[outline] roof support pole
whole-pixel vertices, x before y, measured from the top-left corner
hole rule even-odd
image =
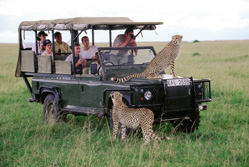
[[[37,30],[35,30],[35,44],[36,48],[35,46],[36,52],[36,56],[38,53],[38,44],[37,40],[38,42],[37,38],[38,38]]]
[[[38,35],[37,30],[33,31],[35,32],[35,61],[36,59],[37,61],[38,49],[38,39],[37,41]],[[35,64],[36,62],[35,69],[35,73],[39,72],[38,71],[38,62],[36,61]]]
[[[110,47],[112,47],[112,39],[111,26],[109,26],[109,39]]]
[[[55,39],[54,34],[54,30],[52,30],[52,43],[53,53],[52,57],[53,55],[52,61],[53,59],[52,64],[52,73],[55,73],[55,46],[54,37]]]
[[[94,36],[94,28],[92,28],[92,45],[95,45]]]
[[[73,59],[72,65],[73,63],[72,67],[73,73],[75,75],[76,74],[75,65],[75,56],[74,43],[74,31],[73,30],[69,31],[71,32],[71,43],[73,58]]]

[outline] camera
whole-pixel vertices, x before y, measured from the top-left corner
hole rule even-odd
[[[134,39],[135,41],[136,37],[134,34],[133,34],[130,34],[131,39]]]

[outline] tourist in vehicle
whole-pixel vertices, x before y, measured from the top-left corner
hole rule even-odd
[[[83,46],[80,50],[80,55],[85,59],[90,59],[95,60],[97,59],[96,54],[98,51],[96,46],[90,46],[89,43],[89,38],[86,36],[82,37],[81,39]]]
[[[82,70],[86,65],[86,59],[83,58],[80,54],[80,45],[79,43],[75,43],[74,46],[75,57],[75,61],[76,73],[78,74],[82,74]],[[68,56],[65,61],[71,61],[73,64],[73,54],[72,54]]]
[[[125,47],[129,46],[132,47],[136,47],[137,45],[137,43],[136,43],[133,29],[129,28],[127,28],[125,32],[125,34],[119,34],[115,39],[113,45],[113,47]]]
[[[40,31],[38,34],[37,38],[38,42],[38,47],[37,45],[38,49],[38,53],[37,54],[40,54],[44,52],[43,41],[46,40],[46,36],[48,36],[47,33],[43,32],[45,31]],[[35,52],[36,53],[36,48],[34,44],[32,47],[33,52],[34,50]]]
[[[57,33],[56,31],[54,35],[56,40],[56,41],[54,45],[55,49],[55,53],[57,57],[57,55],[61,56],[66,55],[68,54],[60,54],[63,53],[72,53],[72,51],[69,45],[63,41],[62,42],[62,37],[61,33],[57,31]]]
[[[51,56],[53,59],[53,55],[51,41],[48,39],[47,39],[43,41],[43,46],[45,49],[45,50],[42,54],[42,56]]]
[[[125,34],[119,34],[115,39],[113,45],[113,47],[136,47],[137,45],[135,38],[133,29],[131,28],[127,28],[125,32]],[[134,61],[134,56],[136,56],[137,54],[137,50],[134,50],[135,54],[133,52],[129,53],[127,52],[130,50],[117,51],[119,50],[112,50],[110,54],[110,60],[111,60],[113,64],[118,65],[116,64],[133,63]]]

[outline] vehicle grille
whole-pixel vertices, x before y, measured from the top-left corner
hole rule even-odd
[[[151,86],[131,86],[132,93],[131,98],[131,102],[133,106],[140,106],[153,105],[157,105],[162,104],[164,98],[163,97],[163,89],[162,85],[155,85]],[[149,91],[151,92],[151,99],[147,100],[145,97],[145,92],[146,92]]]

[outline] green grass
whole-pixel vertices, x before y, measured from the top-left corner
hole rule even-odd
[[[195,78],[211,78],[212,102],[208,104],[208,111],[201,111],[201,123],[199,129],[195,132],[191,134],[186,134],[181,132],[173,133],[174,130],[169,123],[163,123],[153,127],[156,134],[161,137],[165,132],[171,137],[171,141],[163,141],[154,146],[152,141],[150,145],[144,146],[144,142],[141,133],[134,134],[123,141],[119,138],[113,142],[107,118],[86,117],[80,116],[79,117],[69,116],[66,122],[62,122],[55,124],[48,124],[43,121],[42,110],[42,104],[27,102],[30,95],[24,83],[22,78],[15,78],[14,76],[17,59],[18,48],[17,44],[0,44],[0,103],[1,107],[0,112],[0,166],[116,166],[192,166],[249,166],[249,127],[249,67],[249,59],[248,55],[249,51],[249,41],[219,41],[207,42],[204,41],[196,43],[184,42],[182,45],[182,52],[180,56],[176,61],[176,74],[182,76],[192,76]],[[157,52],[161,50],[166,43],[139,43],[140,46],[151,45],[155,46]],[[202,56],[192,56],[193,53],[198,53]],[[169,74],[169,68],[165,71]]]

